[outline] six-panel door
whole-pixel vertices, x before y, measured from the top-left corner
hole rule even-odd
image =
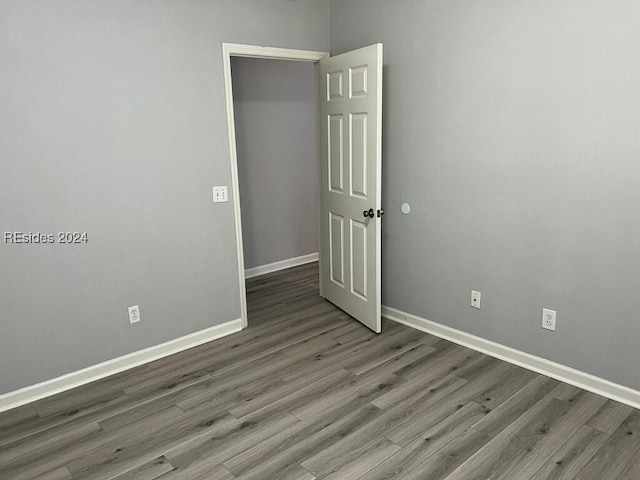
[[[320,144],[321,166],[321,245],[320,268],[321,295],[376,332],[380,332],[380,242],[381,238],[380,219],[377,214],[381,207],[381,140],[382,44],[367,47],[320,61]],[[374,217],[365,216],[372,209]]]

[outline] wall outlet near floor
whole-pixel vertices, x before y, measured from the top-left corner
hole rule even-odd
[[[139,307],[140,306],[137,305],[129,307],[128,306],[129,323],[132,324],[139,322],[141,320],[140,315]]]
[[[547,330],[556,331],[556,311],[548,309],[543,308],[542,319],[542,328]]]
[[[481,308],[481,292],[471,290],[471,307],[479,309]]]

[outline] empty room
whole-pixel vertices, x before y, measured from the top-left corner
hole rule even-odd
[[[640,54],[640,1],[623,0],[0,0],[0,480],[640,480]]]

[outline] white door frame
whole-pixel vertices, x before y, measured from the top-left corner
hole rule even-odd
[[[248,326],[247,311],[244,258],[240,204],[236,140],[231,68],[231,57],[269,58],[270,59],[311,62],[315,63],[331,55],[327,52],[323,52],[239,44],[223,43],[223,69],[225,92],[231,176],[231,186],[233,201],[233,208],[235,227],[237,257],[242,329]]]

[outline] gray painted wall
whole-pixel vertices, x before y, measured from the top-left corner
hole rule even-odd
[[[637,309],[640,286],[640,161],[640,106],[639,3],[601,0],[420,1],[336,0],[331,2],[331,49],[336,53],[379,41],[385,43],[384,236],[384,303],[639,389],[637,347],[640,331]],[[88,231],[88,245],[0,245],[0,394],[239,317],[231,204],[211,204],[211,185],[230,184],[220,45],[222,41],[324,50],[330,45],[327,3],[319,0],[165,1],[0,1],[0,231],[43,232]],[[554,334],[539,329],[542,306],[558,310],[558,331]],[[141,305],[142,322],[131,328],[126,321],[126,306]],[[483,310],[475,311],[468,306],[471,288],[483,292]],[[403,217],[397,210],[404,200],[412,203],[412,214]]]
[[[0,1],[0,231],[42,232],[87,231],[89,239],[87,245],[0,245],[0,394],[240,317],[232,203],[212,204],[212,185],[231,185],[222,71],[221,41],[316,50],[329,49],[328,3],[321,0],[161,1]],[[128,325],[127,306],[140,304],[142,323]]]
[[[314,63],[233,57],[232,70],[238,161],[245,267],[251,268],[312,253],[318,252],[319,225],[317,220],[318,204],[318,173],[316,143],[316,110],[317,102]]]
[[[332,54],[377,42],[384,42],[384,201],[383,303],[444,324],[639,389],[638,365],[640,268],[640,63],[640,3],[599,0],[492,0],[483,2],[439,0],[335,0],[330,3]],[[540,329],[542,307],[558,310],[556,334]],[[469,308],[471,289],[482,291],[482,311]],[[410,214],[403,217],[398,208],[405,200],[413,206]]]

